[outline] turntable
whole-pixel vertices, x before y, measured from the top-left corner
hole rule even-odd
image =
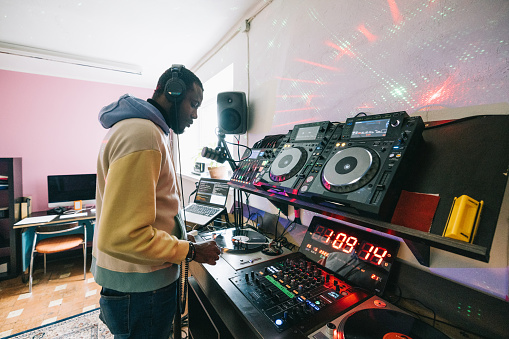
[[[210,234],[212,238],[223,251],[236,252],[250,252],[259,251],[269,243],[266,237],[254,230],[248,229],[242,229],[230,228],[224,230],[212,232]]]
[[[255,185],[269,192],[287,196],[293,196],[297,195],[298,190],[322,153],[331,138],[335,135],[341,136],[341,129],[337,124],[333,124],[327,121],[296,125],[291,132],[289,141],[285,143],[272,162],[269,168],[265,168],[261,173],[260,177],[255,181]]]
[[[437,329],[414,317],[395,306],[376,296],[374,296],[349,311],[310,334],[308,338],[315,339],[362,339],[367,338],[402,339],[416,339],[420,338],[439,339],[447,339],[448,337]]]
[[[422,133],[424,126],[421,116],[409,117],[406,112],[395,112],[347,119],[340,136],[335,133],[329,143],[330,147],[326,148],[322,155],[316,162],[303,183],[299,188],[298,194],[301,198],[309,200],[313,203],[356,214],[366,213],[371,217],[384,220],[389,219],[396,205],[406,173],[406,169],[416,152],[418,145],[422,139]]]

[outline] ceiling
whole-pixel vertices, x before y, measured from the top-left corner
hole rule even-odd
[[[139,85],[148,87],[153,86],[159,75],[173,63],[183,64],[192,69],[202,57],[214,48],[223,38],[237,29],[264,0],[140,0],[0,0],[0,42],[72,54],[89,58],[96,58],[137,65],[142,68],[142,75],[135,76]]]

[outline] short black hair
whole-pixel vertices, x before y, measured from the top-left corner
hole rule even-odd
[[[183,66],[181,69],[179,78],[183,81],[187,89],[193,88],[193,84],[195,83],[203,90],[203,86],[201,81],[194,73]],[[161,75],[158,81],[157,86],[155,90],[153,95],[153,99],[160,96],[164,94],[164,89],[167,81],[172,78],[172,68],[169,68]]]

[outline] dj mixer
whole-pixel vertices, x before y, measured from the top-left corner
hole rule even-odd
[[[323,270],[311,261],[298,255],[290,255],[283,258],[239,271],[237,276],[229,279],[260,312],[268,317],[279,332],[298,325],[301,331],[306,332],[322,319],[331,318],[336,314],[343,312],[368,296],[365,292],[358,290],[332,274]]]

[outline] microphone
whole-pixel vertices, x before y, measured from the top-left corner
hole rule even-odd
[[[213,149],[206,147],[205,146],[202,150],[201,154],[202,156],[203,157],[217,161],[219,163],[223,163],[227,160],[225,155],[223,152]]]

